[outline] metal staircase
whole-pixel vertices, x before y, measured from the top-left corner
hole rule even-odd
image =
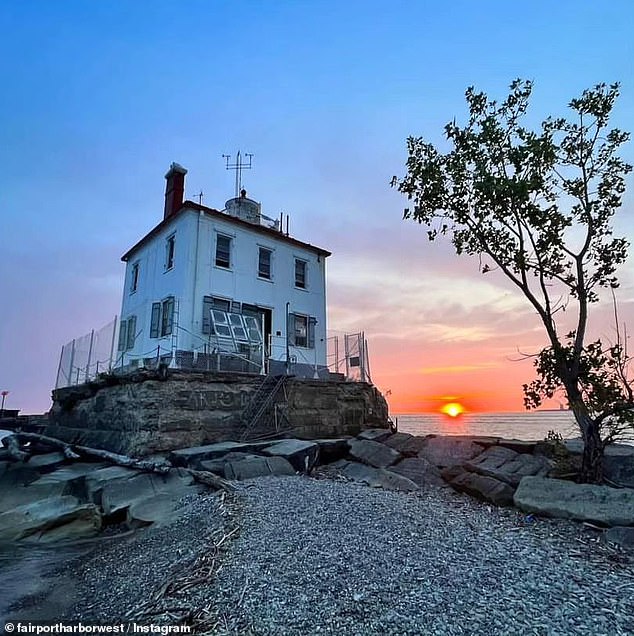
[[[267,375],[254,394],[249,404],[242,415],[242,420],[245,425],[245,428],[241,436],[242,441],[247,440],[252,432],[260,425],[271,428],[271,432],[276,432],[277,417],[272,421],[277,412],[277,404],[275,401],[279,393],[284,386],[286,381],[289,376],[285,375],[281,375],[277,376]]]

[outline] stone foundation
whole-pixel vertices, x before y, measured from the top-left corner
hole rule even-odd
[[[164,370],[160,372],[145,371],[123,376],[111,376],[84,385],[55,390],[46,434],[71,442],[138,456],[209,443],[240,438],[245,430],[243,415],[262,380],[261,376],[238,374],[192,373],[180,371]],[[333,380],[325,381],[290,377],[276,399],[279,427],[285,435],[307,439],[355,435],[365,428],[387,427],[388,415],[386,402],[378,390],[369,384]],[[266,425],[249,431],[250,436],[276,434],[274,419]]]

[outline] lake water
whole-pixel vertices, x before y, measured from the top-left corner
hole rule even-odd
[[[543,440],[551,430],[561,434],[565,438],[572,438],[580,436],[571,411],[548,411],[544,410],[514,413],[466,413],[454,418],[441,414],[398,415],[398,431],[418,435],[434,434],[443,435],[465,435],[492,436],[523,440]]]

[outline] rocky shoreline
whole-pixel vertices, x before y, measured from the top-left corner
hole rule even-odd
[[[454,634],[634,634],[634,552],[612,541],[604,527],[542,516],[505,505],[493,505],[501,484],[512,488],[511,501],[525,480],[563,481],[543,476],[555,468],[555,461],[536,444],[488,438],[418,438],[376,429],[347,440],[289,440],[244,444],[230,442],[172,452],[173,471],[204,470],[232,480],[236,493],[214,492],[182,484],[157,500],[167,505],[152,525],[132,532],[120,524],[136,517],[129,510],[139,503],[122,496],[140,476],[97,466],[70,481],[75,496],[99,484],[101,512],[108,501],[122,504],[111,519],[120,520],[78,555],[70,553],[42,570],[43,585],[0,602],[0,613],[6,619],[190,624],[196,633],[233,634],[410,634],[431,633]],[[461,474],[492,487],[492,497],[479,493],[480,501],[466,494],[470,490],[451,483]],[[611,469],[628,480],[627,464],[618,453]],[[625,496],[634,493],[630,488],[605,488]],[[108,486],[99,474],[117,478]]]
[[[631,553],[600,541],[597,530],[568,520],[534,519],[510,508],[497,508],[446,488],[430,487],[418,492],[392,492],[318,474],[314,476],[273,477],[244,481],[236,495],[187,496],[180,502],[182,518],[119,540],[101,543],[88,555],[75,557],[47,575],[48,592],[21,601],[7,614],[7,618],[96,622],[135,621],[141,624],[191,624],[195,633],[230,634],[475,634],[630,634],[634,632],[634,559]],[[66,590],[66,603],[60,603],[59,588]]]

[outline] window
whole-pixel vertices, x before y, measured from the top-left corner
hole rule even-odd
[[[202,334],[208,334],[212,333],[210,315],[211,310],[215,309],[227,312],[231,311],[231,301],[225,299],[209,296],[205,296],[203,299]]]
[[[258,269],[258,277],[270,280],[271,278],[271,261],[272,251],[266,248],[261,247],[259,248]]]
[[[172,334],[173,329],[174,297],[168,297],[162,301],[153,303],[152,308],[150,334],[150,338],[157,338],[166,336]]]
[[[139,275],[139,262],[135,262],[132,267],[131,275],[130,294],[136,291],[138,287]]]
[[[289,344],[299,347],[308,348],[315,348],[315,326],[317,321],[314,317],[298,314],[289,314]]]
[[[175,244],[175,235],[171,235],[166,241],[166,250],[165,269],[168,270],[174,267]]]
[[[231,264],[231,238],[227,236],[218,234],[216,242],[216,246],[215,265],[219,267],[230,268]]]
[[[306,289],[306,278],[307,262],[299,259],[295,259],[295,286],[299,288]]]
[[[118,351],[126,351],[134,348],[136,333],[136,316],[131,316],[127,319],[120,322],[119,332]]]

